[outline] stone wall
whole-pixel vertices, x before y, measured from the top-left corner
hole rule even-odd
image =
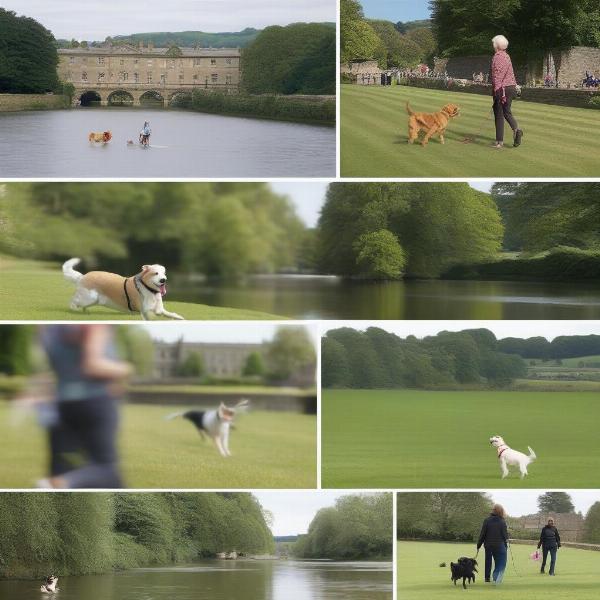
[[[600,48],[582,47],[575,47],[567,51],[561,53],[559,61],[557,65],[557,79],[560,84],[580,85],[587,71],[591,72],[595,77],[600,77]]]
[[[0,112],[11,112],[27,110],[45,110],[65,108],[67,106],[68,98],[61,95],[39,94],[0,94]]]
[[[534,531],[532,538],[538,535],[544,525],[546,525],[548,518],[553,518],[561,536],[561,541],[568,542],[580,542],[583,532],[584,520],[582,514],[570,513],[539,513],[521,517],[517,519],[521,529]]]

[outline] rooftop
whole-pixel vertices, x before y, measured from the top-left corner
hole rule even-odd
[[[92,47],[64,48],[58,49],[58,53],[64,55],[105,55],[109,54],[113,55],[150,56],[167,56],[171,58],[186,57],[235,57],[240,56],[240,48],[194,48],[173,46],[168,48],[167,47],[139,46],[126,44],[124,45],[109,45],[97,47]]]

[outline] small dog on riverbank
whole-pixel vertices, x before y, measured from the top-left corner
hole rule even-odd
[[[58,577],[52,575],[48,575],[44,583],[40,588],[40,591],[44,593],[53,593],[59,590],[57,588]]]
[[[64,263],[62,269],[64,277],[77,286],[70,305],[71,309],[84,309],[96,305],[106,306],[117,310],[140,313],[144,320],[148,320],[150,315],[162,316],[173,319],[184,320],[181,315],[167,311],[164,307],[162,298],[166,295],[166,283],[167,279],[165,267],[157,264],[142,266],[141,272],[133,276],[125,277],[113,273],[101,271],[93,271],[83,274],[74,269],[80,263],[80,258],[72,258]]]
[[[489,443],[497,449],[497,453],[500,464],[503,479],[508,476],[509,472],[508,465],[513,465],[518,466],[522,479],[528,474],[527,466],[537,458],[536,454],[532,448],[528,446],[529,455],[513,449],[509,447],[501,436],[496,435],[491,437]]]
[[[171,414],[164,418],[168,421],[178,417],[182,417],[188,420],[194,424],[201,436],[206,435],[212,439],[221,456],[226,457],[232,456],[229,447],[229,433],[237,413],[248,409],[250,400],[242,399],[233,407],[228,407],[222,401],[217,409],[205,411],[193,410]]]

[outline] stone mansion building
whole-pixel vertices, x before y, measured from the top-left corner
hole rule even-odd
[[[93,94],[95,100],[104,105],[110,104],[118,98],[121,104],[124,97],[132,104],[138,104],[146,97],[163,101],[166,106],[177,93],[190,91],[196,88],[219,89],[229,92],[238,90],[240,79],[240,50],[236,48],[182,48],[175,46],[167,48],[155,47],[151,44],[137,46],[126,44],[58,49],[59,61],[58,73],[61,80],[73,84],[76,91],[74,102],[83,101],[86,94]]]

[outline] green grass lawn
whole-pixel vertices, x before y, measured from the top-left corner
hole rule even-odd
[[[475,94],[424,89],[402,86],[381,87],[377,86],[341,85],[341,176],[346,177],[545,177],[600,176],[600,136],[591,134],[595,124],[600,123],[600,112],[589,109],[564,107],[521,101],[513,102],[513,112],[524,132],[523,146],[513,149],[511,129],[506,125],[506,142],[511,145],[500,151],[490,148],[495,136],[493,118],[486,119],[492,104],[491,97]],[[407,116],[405,106],[407,99],[415,111],[434,112],[450,101],[461,106],[461,115],[450,122],[444,146],[434,137],[426,148],[407,144]],[[474,143],[465,144],[460,141],[468,136],[476,136]]]
[[[600,488],[598,425],[600,421],[600,399],[597,393],[480,391],[463,392],[324,390],[322,396],[322,486],[328,488],[471,488],[482,489],[505,488]],[[529,476],[522,480],[514,471],[502,481],[496,452],[489,444],[489,436],[502,435],[511,447],[526,452],[529,444],[539,457],[529,468]]]
[[[0,289],[0,320],[142,320],[139,314],[121,312],[104,307],[93,307],[86,311],[73,311],[68,307],[75,287],[64,279],[59,264],[9,258],[0,256],[0,272],[2,276],[2,285]],[[275,315],[254,311],[172,301],[166,297],[165,302],[166,309],[178,313],[190,320],[247,320],[284,319]]]
[[[163,421],[164,416],[190,407],[164,407],[144,405],[124,405],[122,412],[122,428],[120,434],[120,451],[126,487],[134,488],[316,488],[316,417],[283,412],[251,411],[240,419],[230,438],[232,457],[225,459],[219,455],[211,441],[204,442],[191,423],[182,419]],[[0,488],[28,488],[44,474],[47,454],[44,431],[30,417],[17,426],[4,426],[0,447]],[[10,405],[0,402],[0,423],[10,423]]]
[[[514,567],[510,555],[504,580],[500,587],[484,583],[484,553],[482,549],[478,558],[478,577],[466,593],[462,588],[462,580],[455,587],[450,580],[450,562],[461,556],[475,556],[475,544],[458,544],[435,542],[410,542],[398,541],[397,573],[398,600],[445,600],[451,596],[461,597],[467,593],[470,600],[480,600],[486,598],[501,598],[505,600],[565,600],[569,599],[590,600],[597,598],[600,587],[600,571],[598,567],[600,556],[598,552],[563,547],[559,550],[555,577],[539,574],[540,562],[533,561],[528,557],[534,550],[533,546],[513,545]],[[444,568],[438,566],[445,561],[448,566]]]

